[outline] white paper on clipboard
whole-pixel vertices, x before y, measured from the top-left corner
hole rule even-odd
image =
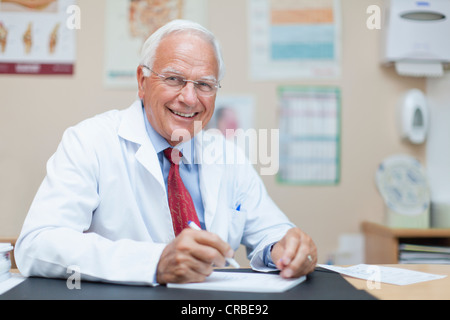
[[[257,292],[283,292],[288,290],[303,282],[306,278],[305,276],[294,279],[285,279],[278,275],[279,274],[236,272],[221,272],[215,271],[203,282],[199,283],[177,284],[167,284],[168,288],[188,289],[222,291]]]

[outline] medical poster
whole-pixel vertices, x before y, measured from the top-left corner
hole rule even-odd
[[[160,27],[172,20],[177,19],[188,19],[199,23],[207,27],[207,0],[115,0],[113,1],[106,1],[106,16],[105,39],[106,39],[104,59],[105,66],[104,81],[106,87],[123,88],[136,88],[137,83],[136,76],[136,71],[140,61],[140,55],[142,46],[147,38]]]
[[[341,71],[341,25],[340,0],[248,0],[249,12],[250,65],[250,73],[253,80],[313,79],[328,79],[339,78]]]
[[[338,184],[340,177],[340,147],[341,135],[340,130],[341,116],[340,89],[333,87],[319,87],[284,86],[279,88],[280,118],[280,166],[278,176],[278,180],[283,183],[306,185],[333,185]]]
[[[78,17],[72,16],[77,13],[70,8],[76,4],[76,0],[0,0],[0,74],[48,74],[52,75],[61,74],[73,74],[76,52],[76,26],[72,21]]]
[[[212,128],[218,129],[223,135],[229,139],[234,139],[237,130],[240,129],[246,131],[250,129],[254,129],[254,98],[249,95],[224,95],[218,94],[215,104],[215,110],[213,116],[208,124],[207,129]]]

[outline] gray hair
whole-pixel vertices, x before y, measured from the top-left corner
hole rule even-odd
[[[155,60],[156,51],[162,39],[172,33],[177,32],[196,32],[212,45],[215,52],[219,70],[218,81],[222,80],[225,74],[225,67],[221,51],[220,45],[214,34],[199,24],[191,21],[178,19],[170,22],[160,28],[149,37],[144,44],[141,53],[141,59],[140,64],[152,68]]]

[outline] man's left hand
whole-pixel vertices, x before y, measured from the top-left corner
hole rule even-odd
[[[272,259],[277,267],[281,271],[280,275],[285,278],[296,278],[311,273],[314,269],[317,262],[317,249],[311,237],[298,228],[291,228],[281,240],[274,245],[271,253]]]

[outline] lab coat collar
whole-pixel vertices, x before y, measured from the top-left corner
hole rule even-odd
[[[131,106],[123,111],[124,114],[118,130],[118,135],[124,139],[138,144],[143,145],[150,141],[146,133],[145,124],[142,111],[142,105],[140,100],[136,100]]]
[[[135,154],[136,158],[156,179],[164,190],[165,192],[165,185],[157,154],[153,145],[146,131],[142,108],[141,100],[137,100],[127,109],[122,112],[124,112],[122,120],[119,127],[118,134],[120,137],[124,139],[140,145],[140,147]]]

